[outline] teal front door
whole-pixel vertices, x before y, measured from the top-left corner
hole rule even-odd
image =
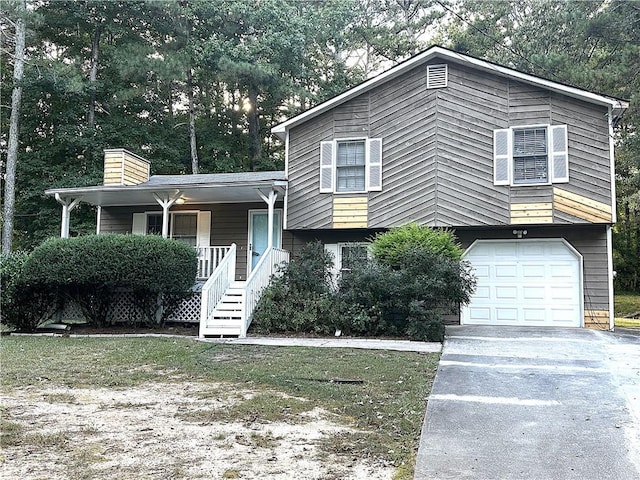
[[[268,210],[251,210],[249,213],[249,226],[248,257],[247,262],[248,270],[247,275],[249,275],[260,259],[267,248],[268,242]],[[282,227],[282,217],[281,210],[274,210],[273,240],[273,246],[277,248],[281,248]]]

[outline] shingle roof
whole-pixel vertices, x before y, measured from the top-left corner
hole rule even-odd
[[[174,175],[154,175],[150,177],[149,181],[140,184],[140,186],[170,186],[228,184],[238,183],[247,184],[255,182],[262,182],[271,180],[276,181],[286,181],[286,176],[284,171],[269,171],[265,172],[246,172],[234,173]]]

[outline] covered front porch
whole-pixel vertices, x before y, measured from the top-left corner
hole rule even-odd
[[[120,233],[140,235],[160,235],[190,244],[197,250],[198,269],[195,292],[201,291],[200,335],[230,335],[245,336],[254,309],[260,294],[278,264],[288,260],[289,254],[283,247],[284,198],[287,191],[287,183],[284,172],[257,172],[191,175],[164,175],[148,176],[148,162],[124,150],[105,151],[105,176],[103,185],[86,187],[52,189],[45,191],[62,205],[61,238],[69,237],[73,211],[81,201],[96,207],[96,233]],[[135,182],[128,181],[124,173],[132,165],[144,173]],[[122,175],[114,180],[110,172],[122,167]],[[122,160],[115,168],[111,165],[115,156]]]

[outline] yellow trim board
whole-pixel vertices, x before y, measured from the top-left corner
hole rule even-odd
[[[510,204],[510,223],[515,225],[520,224],[544,224],[553,222],[553,204],[550,202],[543,202],[539,203],[532,203]]]
[[[608,311],[590,310],[585,310],[584,321],[585,327],[593,329],[606,330],[610,330],[610,319]]]
[[[593,223],[608,223],[612,221],[612,210],[611,206],[580,195],[575,194],[559,188],[554,187],[554,208],[557,210]]]
[[[368,225],[368,197],[335,197],[333,200],[333,228],[366,228]]]

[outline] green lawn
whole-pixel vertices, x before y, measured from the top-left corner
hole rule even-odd
[[[619,293],[614,296],[615,325],[621,327],[640,327],[640,319],[626,318],[621,318],[627,315],[640,311],[640,294],[632,293]]]
[[[412,478],[414,460],[426,403],[440,355],[351,349],[295,348],[207,344],[187,339],[165,338],[81,338],[11,336],[3,337],[0,346],[2,369],[2,392],[6,394],[17,388],[55,386],[122,389],[150,382],[184,382],[195,381],[227,384],[231,388],[251,388],[260,393],[226,412],[229,421],[237,421],[256,416],[266,421],[295,421],[295,414],[318,406],[334,414],[338,421],[356,428],[354,433],[344,434],[325,447],[335,449],[338,441],[344,443],[350,457],[380,458],[399,467],[396,478]],[[326,381],[333,379],[352,379],[362,383],[339,383]]]

